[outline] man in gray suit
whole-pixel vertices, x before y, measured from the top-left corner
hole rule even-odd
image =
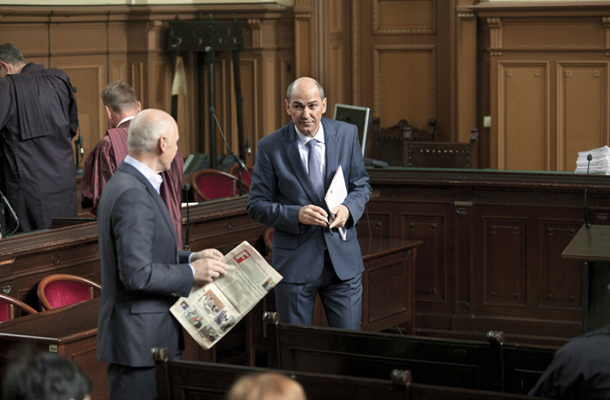
[[[327,103],[322,86],[312,78],[302,77],[288,86],[284,108],[293,121],[262,139],[257,143],[257,157],[253,172],[247,210],[252,219],[274,228],[272,265],[284,278],[274,289],[277,309],[283,322],[312,325],[315,299],[319,293],[330,326],[358,330],[361,324],[362,282],[363,262],[355,226],[362,214],[371,192],[368,175],[364,167],[356,126],[342,122],[323,118]],[[340,165],[348,192],[342,203],[329,210],[323,197]],[[346,229],[345,241],[341,239],[337,227]]]
[[[170,350],[172,358],[181,358],[180,340],[182,331],[179,324],[170,313],[169,308],[179,296],[188,296],[193,284],[205,284],[226,274],[226,267],[218,250],[208,249],[195,253],[177,250],[177,235],[168,210],[159,193],[162,180],[160,172],[168,170],[177,152],[179,135],[177,124],[171,116],[163,111],[150,109],[140,112],[133,120],[129,129],[127,156],[105,187],[98,207],[99,241],[102,281],[97,342],[97,356],[100,361],[108,362],[108,376],[111,400],[122,399],[154,400],[157,396],[154,364],[150,354],[152,347],[165,347]]]

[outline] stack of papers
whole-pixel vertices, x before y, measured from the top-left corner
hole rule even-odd
[[[610,149],[607,145],[599,148],[587,151],[579,152],[577,161],[576,162],[577,165],[575,173],[580,174],[587,174],[587,169],[589,169],[589,174],[610,175]],[[592,158],[589,165],[587,158],[589,154],[593,157]]]

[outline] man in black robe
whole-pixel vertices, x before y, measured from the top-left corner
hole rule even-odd
[[[77,217],[75,166],[71,140],[78,130],[78,118],[76,102],[68,76],[60,70],[51,68],[47,69],[42,65],[24,62],[23,54],[11,43],[0,44],[0,189],[6,196],[19,221],[18,225],[7,211],[6,235],[15,230],[23,232],[48,228],[53,217]]]

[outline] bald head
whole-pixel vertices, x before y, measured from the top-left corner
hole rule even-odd
[[[287,90],[285,104],[286,110],[299,132],[309,137],[314,137],[318,132],[322,117],[326,111],[327,103],[322,86],[314,79],[307,77],[303,77],[296,80],[289,85]]]
[[[314,79],[309,77],[302,77],[297,79],[290,84],[287,89],[286,98],[287,101],[290,102],[292,95],[293,91],[298,92],[302,87],[308,88],[315,87],[318,93],[320,99],[325,99],[324,89],[320,83]]]
[[[164,111],[155,109],[149,109],[138,112],[130,124],[127,144],[129,155],[148,165],[152,169],[159,172],[168,170],[177,152],[177,143],[179,138],[178,127],[173,117]]]

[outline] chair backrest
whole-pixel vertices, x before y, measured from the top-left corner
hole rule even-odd
[[[19,300],[9,296],[0,293],[0,322],[14,319],[16,317],[15,312],[15,308],[25,314],[32,314],[37,313],[37,311],[25,303]]]
[[[223,171],[211,169],[205,169],[196,172],[192,178],[194,190],[202,200],[209,200],[235,196],[239,195],[238,184],[238,180],[235,176]],[[242,180],[242,194],[248,193],[250,185]]]
[[[385,161],[391,166],[407,166],[405,158],[404,145],[407,141],[422,141],[431,142],[435,140],[436,120],[429,120],[427,130],[413,128],[405,119],[400,119],[396,125],[386,128],[381,128],[381,123],[379,118],[374,118],[373,127],[373,132],[374,150],[371,156],[379,160]]]
[[[476,168],[477,162],[477,149],[478,129],[471,129],[470,142],[438,142],[416,141],[407,140],[403,142],[404,148],[403,153],[406,157],[406,167],[431,168]]]
[[[241,173],[242,182],[247,184],[249,187],[251,184],[252,177],[253,171],[253,166],[247,165],[246,164],[247,172],[242,170]],[[238,178],[239,170],[238,165],[239,164],[235,163],[229,168],[229,174],[230,174]]]
[[[42,310],[48,310],[80,302],[92,299],[95,295],[101,291],[101,286],[97,283],[81,276],[66,274],[55,274],[44,277],[39,283],[37,289],[37,293]]]

